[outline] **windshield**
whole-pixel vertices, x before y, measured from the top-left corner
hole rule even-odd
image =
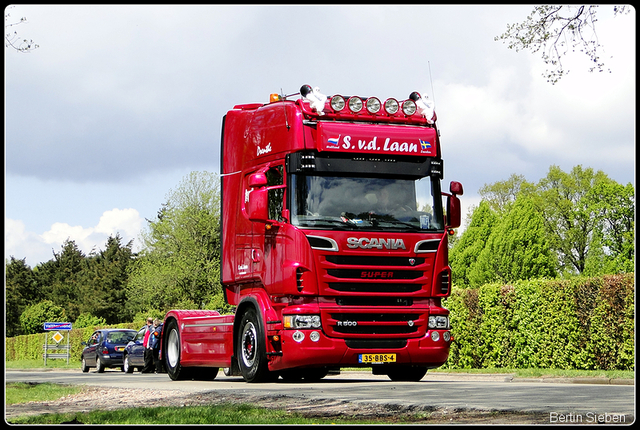
[[[403,230],[443,230],[443,223],[441,198],[438,187],[436,199],[433,197],[434,189],[431,178],[427,177],[417,180],[362,177],[315,176],[309,175],[292,175],[292,191],[291,220],[294,226],[323,229]]]

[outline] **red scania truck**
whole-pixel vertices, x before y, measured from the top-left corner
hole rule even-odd
[[[415,92],[406,100],[336,95],[328,98],[306,84],[294,95],[272,95],[270,102],[236,105],[223,119],[221,150],[222,205],[221,216],[221,281],[225,299],[235,310],[233,316],[207,310],[171,310],[165,317],[162,351],[170,379],[213,379],[222,367],[228,375],[241,375],[248,382],[271,381],[279,377],[290,380],[317,380],[344,367],[368,367],[395,380],[415,381],[447,360],[451,338],[448,314],[441,301],[451,293],[451,272],[448,263],[448,236],[460,223],[461,183],[451,181],[449,193],[442,192],[443,164],[433,104]]]

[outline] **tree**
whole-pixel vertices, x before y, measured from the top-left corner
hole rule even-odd
[[[589,254],[593,252],[594,240],[594,233],[599,231],[602,222],[597,205],[592,195],[592,189],[596,189],[612,181],[601,171],[595,172],[590,168],[575,166],[570,173],[565,173],[557,166],[551,166],[546,177],[539,181],[536,202],[537,206],[544,216],[545,224],[552,248],[557,252],[560,272],[567,274],[573,273],[582,274],[585,270]]]
[[[514,24],[508,24],[506,32],[494,39],[508,44],[508,48],[518,51],[527,49],[534,53],[541,52],[542,59],[548,68],[543,76],[551,83],[555,84],[569,71],[564,69],[561,59],[571,50],[573,53],[577,49],[587,55],[593,66],[589,68],[589,72],[604,70],[604,62],[599,58],[601,46],[598,42],[595,30],[597,6],[573,5],[543,5],[535,6],[532,12],[522,23]],[[614,6],[614,14],[628,13],[628,6]]]
[[[467,287],[471,286],[469,275],[473,269],[491,234],[498,220],[498,216],[490,207],[490,203],[482,199],[479,205],[473,212],[470,223],[460,238],[458,239],[450,252],[450,265],[452,269],[452,281],[456,286],[463,287]]]
[[[629,183],[625,186],[612,181],[603,181],[591,189],[586,197],[599,221],[595,234],[594,241],[599,242],[598,250],[598,255],[590,255],[586,270],[592,274],[606,273],[610,274],[629,273],[635,271],[635,193],[633,185]]]
[[[63,243],[61,252],[54,253],[54,258],[37,266],[34,270],[37,282],[43,293],[46,298],[65,309],[68,316],[71,320],[75,320],[80,313],[80,301],[82,296],[80,290],[79,285],[81,274],[84,268],[84,262],[85,256],[79,249],[74,241],[68,239]]]
[[[9,261],[5,266],[5,278],[6,330],[6,335],[10,337],[21,334],[20,316],[26,307],[39,301],[41,297],[32,269],[26,264],[25,259],[17,259],[11,256]]]
[[[51,300],[43,300],[42,302],[32,305],[26,307],[25,311],[21,314],[20,319],[22,330],[24,334],[32,334],[44,332],[44,322],[66,322],[66,315],[64,309],[60,306],[55,305]]]
[[[502,213],[508,209],[508,206],[514,202],[520,192],[534,192],[535,186],[527,181],[523,175],[512,174],[506,181],[499,181],[489,185],[485,184],[479,191],[480,196],[489,204],[492,210]]]
[[[127,310],[133,314],[150,309],[168,309],[179,304],[190,307],[202,308],[217,295],[221,293],[219,282],[220,214],[220,203],[219,180],[217,174],[206,172],[191,172],[179,185],[175,190],[171,190],[156,219],[148,220],[148,230],[142,233],[143,249],[140,257],[133,266],[127,287],[129,299]]]
[[[109,325],[127,321],[127,315],[123,311],[127,302],[126,293],[126,286],[128,278],[128,268],[133,261],[135,256],[132,250],[133,240],[123,246],[120,234],[107,238],[105,249],[96,254],[92,255],[84,259],[82,272],[78,274],[79,283],[80,299],[78,306],[80,312],[88,313],[104,319]]]
[[[510,283],[519,280],[524,280],[534,278],[552,278],[556,276],[555,270],[556,262],[549,245],[543,219],[530,197],[520,194],[512,207],[502,219],[498,225],[493,228],[485,246],[478,257],[477,262],[472,267],[468,275],[471,286],[477,286],[493,282]]]

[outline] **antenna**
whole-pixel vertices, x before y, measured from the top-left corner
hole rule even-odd
[[[434,105],[435,103],[435,95],[433,87],[432,78],[430,63],[428,60],[428,62],[429,73],[431,88],[431,92],[433,99]]]

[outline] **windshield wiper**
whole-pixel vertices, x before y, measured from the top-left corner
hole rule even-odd
[[[332,225],[338,225],[344,228],[353,228],[358,226],[350,220],[346,218],[329,217],[317,216],[308,216],[303,219],[299,219],[298,223],[302,226],[314,227],[320,224],[326,223]]]

